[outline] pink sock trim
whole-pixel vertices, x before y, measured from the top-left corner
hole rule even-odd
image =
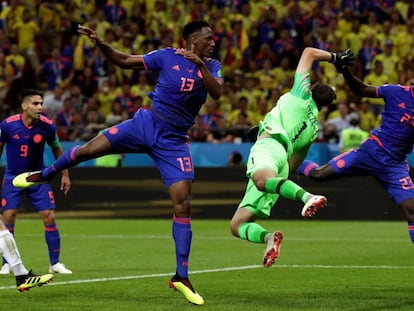
[[[177,223],[184,224],[190,224],[191,222],[191,218],[189,217],[176,217],[174,214],[173,219],[173,221]]]
[[[319,166],[315,163],[312,163],[310,164],[309,165],[305,167],[304,171],[304,175],[307,176],[308,176],[311,171],[317,167]]]

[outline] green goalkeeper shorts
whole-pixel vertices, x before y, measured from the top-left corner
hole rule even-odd
[[[279,197],[279,195],[274,193],[267,193],[258,190],[251,178],[255,172],[262,169],[269,168],[275,171],[277,177],[287,178],[289,174],[289,168],[287,154],[286,150],[280,142],[273,138],[264,138],[257,141],[253,146],[250,152],[247,164],[247,176],[249,179],[244,196],[238,207],[241,208],[241,207],[249,209],[255,216],[262,218],[269,217],[272,209]]]

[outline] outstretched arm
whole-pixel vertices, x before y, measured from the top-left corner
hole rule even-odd
[[[145,69],[143,61],[143,55],[133,55],[124,53],[113,48],[108,44],[103,41],[103,39],[98,36],[95,30],[91,29],[91,28],[80,25],[78,25],[78,30],[79,34],[87,36],[91,41],[95,43],[98,48],[102,50],[102,51],[108,59],[120,67],[124,69],[129,69],[138,70]]]
[[[363,97],[377,98],[378,96],[376,91],[376,87],[368,85],[363,82],[350,72],[349,71],[348,67],[346,67],[342,69],[344,78],[353,93],[358,96]]]
[[[310,47],[306,47],[303,51],[296,69],[296,73],[303,73],[310,72],[312,68],[313,63],[316,61],[330,61],[332,57],[332,53],[327,51],[315,48]]]

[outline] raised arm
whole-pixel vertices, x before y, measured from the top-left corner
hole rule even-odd
[[[303,51],[296,69],[296,73],[303,73],[310,72],[312,68],[313,63],[316,61],[330,61],[332,57],[332,53],[327,51],[311,47],[306,47]]]
[[[145,68],[143,61],[143,55],[133,55],[124,53],[113,48],[108,44],[103,41],[103,39],[98,36],[95,30],[91,29],[91,28],[80,25],[78,25],[78,30],[79,34],[87,36],[91,41],[95,43],[98,48],[102,50],[102,51],[108,59],[120,67],[124,69],[140,70]]]
[[[348,67],[343,67],[342,71],[344,78],[352,92],[356,95],[361,97],[365,97],[376,98],[378,97],[375,86],[368,85],[363,82],[350,72],[349,71]]]

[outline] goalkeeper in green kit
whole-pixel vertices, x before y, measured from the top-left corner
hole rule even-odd
[[[280,97],[274,108],[268,113],[258,127],[257,140],[251,148],[247,164],[247,172],[248,182],[246,192],[231,221],[231,231],[233,235],[250,242],[267,244],[263,259],[263,266],[271,267],[278,257],[283,236],[281,231],[269,232],[254,221],[258,218],[269,217],[271,210],[280,196],[285,198],[303,202],[302,216],[308,218],[314,215],[318,209],[326,206],[327,200],[324,196],[311,194],[295,183],[288,179],[289,173],[295,171],[305,158],[311,145],[318,135],[318,113],[321,108],[329,105],[336,99],[336,95],[332,87],[319,83],[312,86],[310,75],[314,62],[321,61],[329,61],[339,68],[353,63],[354,57],[350,50],[334,53],[315,48],[307,47],[303,52],[297,66],[292,87],[289,92]]]

